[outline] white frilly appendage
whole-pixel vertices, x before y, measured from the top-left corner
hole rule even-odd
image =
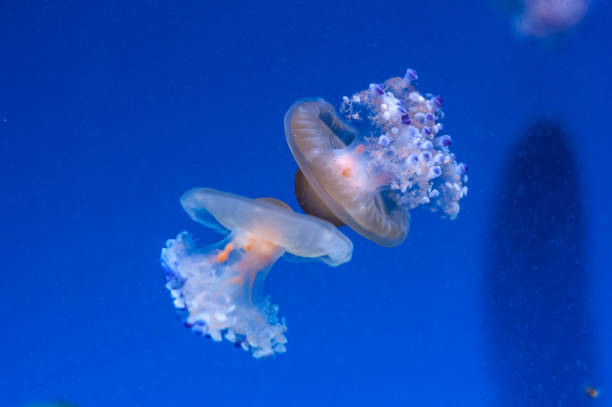
[[[359,130],[359,139],[352,142],[351,146],[355,146],[365,168],[367,178],[378,180],[381,191],[387,191],[387,196],[400,206],[410,209],[423,205],[435,211],[440,211],[453,220],[460,210],[459,200],[467,194],[467,165],[457,162],[455,156],[449,149],[451,142],[451,136],[441,134],[442,124],[437,121],[443,117],[442,106],[442,97],[429,95],[423,96],[414,87],[412,82],[417,79],[416,72],[409,69],[404,78],[392,78],[381,84],[371,84],[369,88],[350,97],[344,96],[341,111],[350,124]]]
[[[278,308],[260,295],[268,270],[247,270],[246,252],[239,250],[230,251],[227,259],[217,262],[215,252],[226,243],[228,239],[213,247],[197,247],[189,233],[183,232],[174,239],[169,240],[162,252],[162,263],[166,271],[166,285],[174,300],[174,304],[186,326],[199,335],[209,336],[216,341],[221,341],[223,337],[246,350],[251,350],[256,358],[285,352],[286,339],[284,335],[287,329],[285,322],[277,317]],[[269,265],[274,264],[275,258]]]

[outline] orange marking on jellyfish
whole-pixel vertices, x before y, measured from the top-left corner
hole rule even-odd
[[[363,153],[365,149],[363,145],[364,144],[362,144],[358,145],[355,149],[355,151],[357,154],[361,154]]]
[[[346,178],[350,178],[352,175],[352,173],[351,168],[347,167],[348,168],[345,168],[339,173]]]
[[[217,260],[220,264],[221,263],[225,262],[228,258],[229,254],[227,252],[223,251],[217,255]]]
[[[228,259],[229,255],[234,248],[234,244],[230,242],[224,248],[224,249],[217,254],[217,260],[220,264],[224,262]]]

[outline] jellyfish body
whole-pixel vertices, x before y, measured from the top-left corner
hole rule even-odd
[[[169,240],[162,252],[162,263],[166,270],[166,284],[186,325],[197,334],[209,336],[216,341],[221,341],[223,337],[246,350],[251,350],[255,358],[284,352],[286,340],[285,333],[287,329],[284,321],[277,316],[278,307],[270,303],[262,293],[266,278],[273,264],[286,252],[299,257],[318,259],[330,265],[335,266],[350,260],[352,252],[352,242],[329,223],[313,217],[294,213],[281,201],[269,199],[254,200],[206,188],[189,190],[181,199],[182,206],[192,219],[208,227],[221,232],[229,232],[228,236],[216,245],[208,246],[199,246],[188,232],[182,232],[174,239]]]
[[[524,0],[524,9],[522,13],[516,20],[516,27],[519,32],[525,35],[537,37],[546,37],[564,32],[569,29],[578,24],[586,15],[590,5],[591,0]]]
[[[305,211],[324,218],[336,224],[345,223],[361,235],[383,246],[397,246],[405,239],[409,228],[409,210],[419,206],[426,206],[454,219],[459,211],[459,200],[467,194],[467,166],[456,161],[455,156],[449,149],[451,136],[441,134],[442,126],[438,121],[442,116],[442,98],[438,96],[423,97],[413,86],[417,73],[409,68],[404,78],[392,78],[381,84],[371,84],[368,89],[343,99],[341,110],[348,123],[339,117],[332,105],[321,99],[308,99],[299,101],[292,106],[285,116],[285,132],[288,144],[306,182],[296,175],[296,191],[300,204]]]
[[[517,33],[524,36],[543,39],[552,37],[563,34],[579,24],[584,19],[588,12],[593,0],[496,0],[497,5],[512,16],[512,23]]]

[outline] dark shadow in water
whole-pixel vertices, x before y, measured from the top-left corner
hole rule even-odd
[[[594,376],[592,335],[586,308],[587,288],[587,272],[585,262],[585,213],[581,203],[582,197],[581,182],[572,148],[561,126],[549,120],[541,120],[532,125],[509,154],[499,187],[493,200],[490,228],[486,242],[487,250],[485,283],[486,303],[485,308],[490,352],[488,362],[491,366],[491,381],[498,389],[503,406],[540,407],[593,405],[584,390]]]

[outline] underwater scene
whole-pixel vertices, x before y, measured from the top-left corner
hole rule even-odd
[[[1,301],[0,402],[7,407],[216,406],[376,406],[563,407],[612,406],[612,240],[612,161],[607,146],[611,138],[606,124],[612,91],[612,0],[365,1],[214,2],[120,1],[63,2],[38,0],[0,3],[0,128],[1,248],[5,262]]]

